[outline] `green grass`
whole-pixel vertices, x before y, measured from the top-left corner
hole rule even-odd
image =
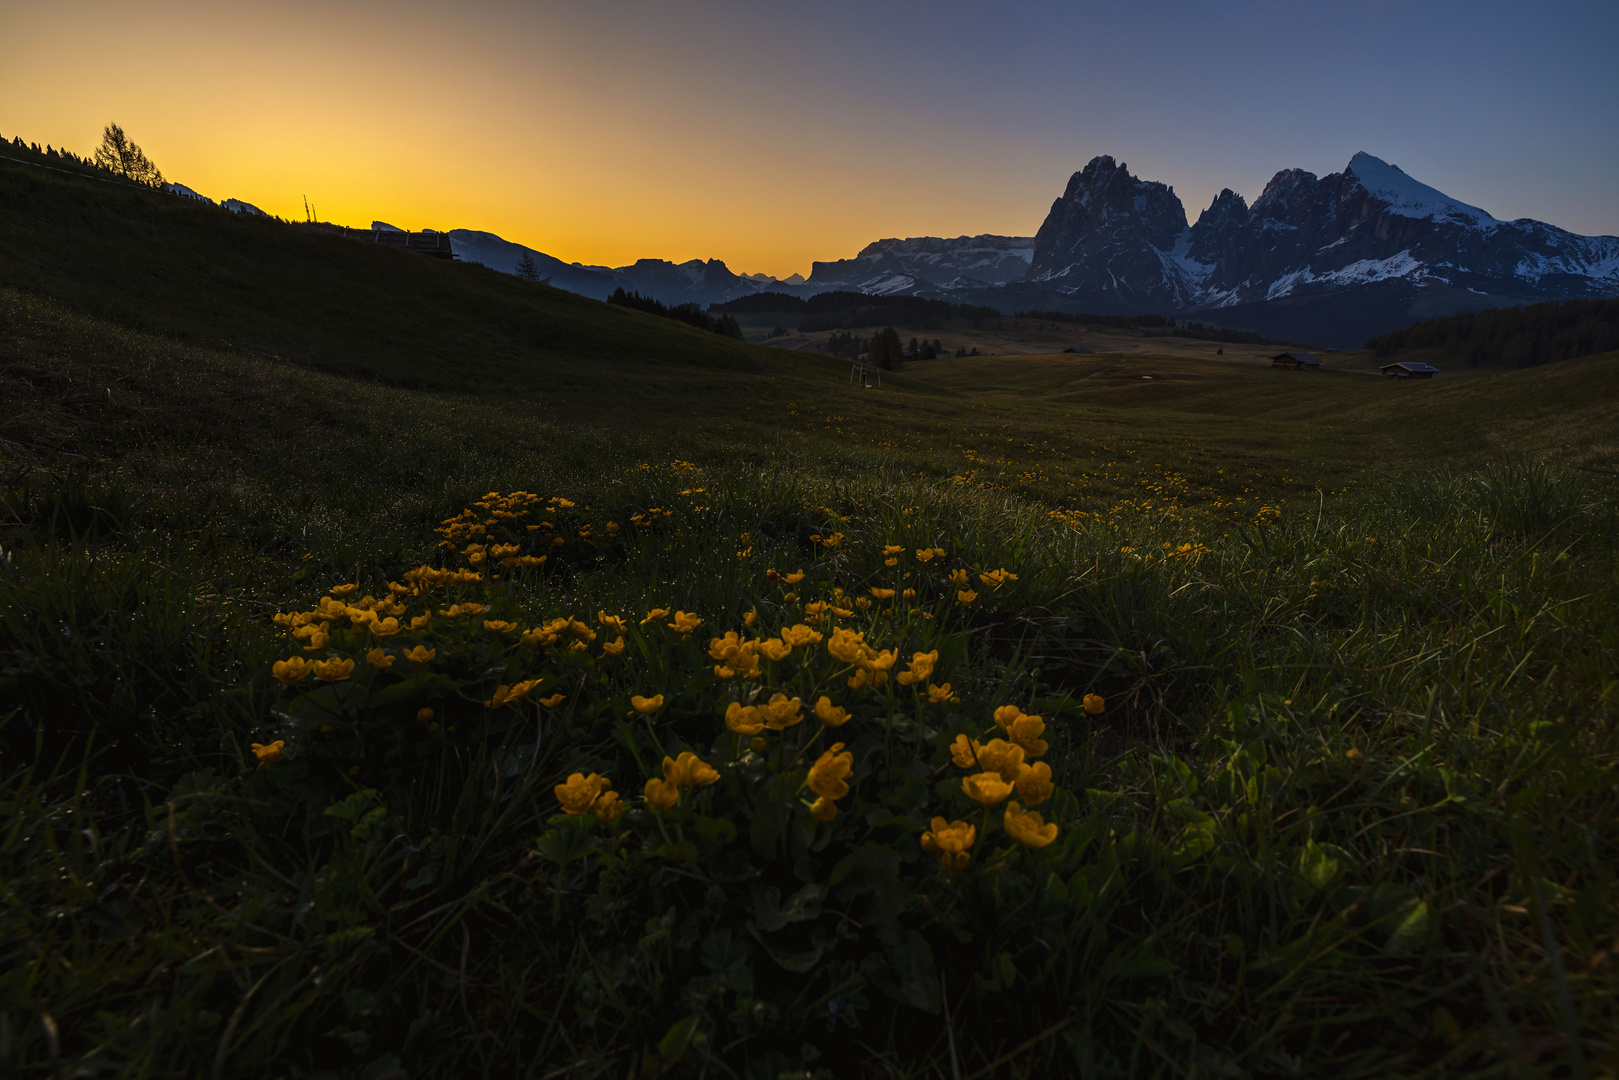
[[[148,240],[107,239],[109,203],[5,173],[12,223],[126,252],[133,270],[75,284],[73,259],[8,247],[0,303],[0,448],[7,470],[0,538],[0,956],[0,1058],[8,1075],[997,1075],[1603,1076],[1615,1070],[1616,677],[1619,638],[1612,442],[1601,422],[1619,359],[1405,386],[1349,374],[1302,377],[1180,353],[951,361],[903,372],[880,392],[848,387],[845,365],[751,347],[478,272],[156,201],[125,206]],[[631,633],[633,661],[557,659],[534,670],[572,694],[566,718],[482,708],[501,672],[478,636],[445,639],[458,687],[433,700],[444,729],[428,740],[410,716],[360,711],[364,744],[330,743],[268,671],[290,648],[269,615],[308,607],[340,580],[377,594],[406,568],[442,558],[435,527],[490,490],[565,496],[596,529],[659,505],[670,515],[489,593],[517,621],[674,607],[703,615],[698,645],[757,608],[763,628],[803,618],[764,570],[807,568],[806,596],[896,582],[881,545],[942,546],[952,567],[1014,570],[1019,580],[924,617],[850,619],[903,653],[935,646],[959,700],[906,729],[874,697],[839,735],[861,750],[859,780],[824,851],[772,860],[757,801],[729,814],[753,841],[681,817],[690,847],[661,849],[655,820],[632,809],[625,847],[559,822],[553,787],[570,772],[599,770],[636,796],[646,755],[690,746],[731,773],[708,656],[656,627]],[[1009,702],[1046,716],[1060,841],[952,882],[935,876],[915,837],[960,794],[907,780],[890,741],[912,730],[917,762]],[[218,265],[234,257],[247,288],[158,289],[156,267]],[[800,922],[771,930],[760,888],[826,891]],[[576,321],[580,352],[522,345],[523,314]],[[671,696],[655,731],[624,726],[629,693]],[[247,744],[288,738],[288,758],[256,771]],[[814,939],[822,958],[796,972],[770,958]],[[757,797],[726,781],[702,813]],[[378,337],[398,296],[399,342]],[[1100,718],[1076,707],[1086,692],[1108,699]],[[844,532],[831,553],[810,537]]]

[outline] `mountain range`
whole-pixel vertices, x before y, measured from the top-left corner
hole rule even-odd
[[[708,305],[770,289],[802,297],[832,290],[945,299],[1000,309],[1179,316],[1327,347],[1354,348],[1376,335],[1446,314],[1548,300],[1619,296],[1619,236],[1581,236],[1530,218],[1503,221],[1420,182],[1393,165],[1362,151],[1342,171],[1321,177],[1297,168],[1278,171],[1252,203],[1227,188],[1190,224],[1172,186],[1132,176],[1124,163],[1102,154],[1074,173],[1033,237],[991,235],[878,239],[847,259],[814,262],[809,278],[733,273],[722,260],[641,260],[618,268],[563,261],[485,231],[454,229],[448,235],[458,258],[514,273],[525,252],[554,287],[602,299],[619,287],[670,304]]]
[[[1583,237],[1532,219],[1504,221],[1423,184],[1387,162],[1362,151],[1340,172],[1321,177],[1297,168],[1279,171],[1252,203],[1226,188],[1191,225],[1172,187],[1132,176],[1124,163],[1099,155],[1073,175],[1033,238],[992,235],[879,239],[849,259],[815,262],[809,279],[735,274],[717,260],[676,263],[647,259],[617,269],[568,263],[531,251],[541,273],[559,287],[602,298],[619,286],[670,303],[715,303],[767,289],[805,296],[828,290],[933,297],[1014,310],[1177,315],[1331,347],[1358,347],[1370,336],[1443,314],[1545,300],[1619,295],[1619,237]],[[450,236],[459,256],[510,272],[527,249],[488,233],[455,229]]]

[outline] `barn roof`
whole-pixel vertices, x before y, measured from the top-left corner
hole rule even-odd
[[[1383,365],[1380,370],[1388,370],[1394,368],[1400,368],[1412,372],[1439,372],[1438,368],[1423,362],[1408,361],[1406,362],[1399,362]]]
[[[1272,360],[1285,359],[1291,359],[1302,364],[1316,365],[1321,362],[1309,352],[1301,351],[1290,351],[1273,356]]]

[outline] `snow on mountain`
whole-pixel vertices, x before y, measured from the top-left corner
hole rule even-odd
[[[212,204],[212,200],[185,185],[175,182],[163,183],[163,189],[173,194],[186,198],[206,203]]]
[[[223,209],[235,213],[244,213],[250,216],[269,217],[266,213],[251,203],[231,198],[223,201],[220,205]]]
[[[865,283],[878,281],[887,293],[906,291],[936,292],[945,287],[934,283],[964,278],[994,285],[1022,279],[1027,274],[1034,251],[1034,238],[986,234],[953,238],[923,237],[882,239],[867,245],[854,258],[812,263],[812,275],[803,283],[813,291],[844,289],[873,292]]]
[[[1385,202],[1389,212],[1419,219],[1431,218],[1472,224],[1488,229],[1500,223],[1484,210],[1455,200],[1407,175],[1397,167],[1363,151],[1354,155],[1345,171],[1345,175],[1353,175],[1369,193]]]

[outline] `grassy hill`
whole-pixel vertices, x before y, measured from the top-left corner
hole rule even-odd
[[[401,386],[517,389],[539,387],[584,368],[624,374],[625,365],[698,365],[712,370],[756,371],[760,354],[734,343],[475,266],[444,262],[266,219],[238,215],[160,193],[75,178],[0,161],[0,285],[58,301],[81,313],[179,342],[284,358],[301,365],[370,378]]]
[[[849,384],[847,362],[748,345],[479,270],[14,167],[0,172],[0,956],[0,1070],[8,1076],[222,1075],[341,1078],[469,1076],[1575,1076],[1619,1069],[1619,723],[1619,523],[1611,426],[1619,353],[1540,368],[1398,384],[1365,374],[1365,355],[1339,353],[1319,375],[1277,371],[1244,347],[1092,334],[1095,356],[1046,351],[916,364],[869,391]]]

